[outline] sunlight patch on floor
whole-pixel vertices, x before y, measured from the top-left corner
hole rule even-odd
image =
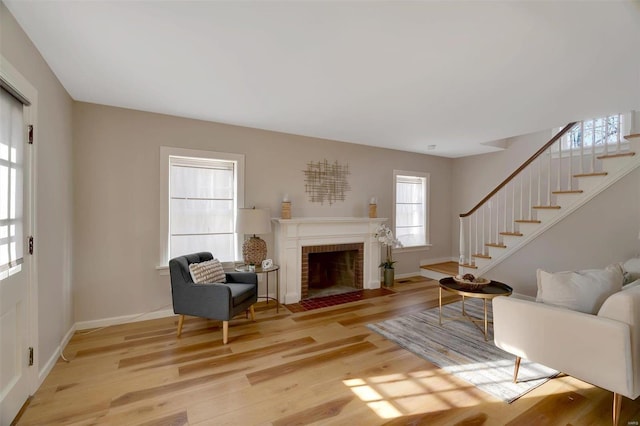
[[[372,402],[367,405],[381,418],[386,419],[401,417],[403,414],[394,407],[390,402],[386,401],[375,401],[377,402]]]
[[[389,419],[419,413],[437,412],[454,408],[474,406],[484,401],[473,385],[463,386],[444,370],[426,370],[413,372],[406,374],[396,374],[349,379],[342,381],[354,394],[382,419]]]

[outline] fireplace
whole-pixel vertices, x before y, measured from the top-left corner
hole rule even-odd
[[[364,243],[352,243],[350,244],[337,244],[306,246],[302,247],[301,272],[301,299],[321,295],[334,294],[363,288]]]
[[[275,245],[274,260],[280,267],[280,293],[282,303],[296,303],[307,297],[309,289],[309,255],[334,251],[350,251],[357,250],[356,261],[352,269],[359,271],[353,273],[356,288],[371,289],[380,288],[380,263],[381,245],[374,235],[378,226],[388,219],[382,218],[346,217],[347,218],[327,217],[318,218],[273,219],[275,226],[274,241]],[[331,259],[323,259],[321,254],[319,261],[327,261]],[[320,281],[320,278],[313,278],[312,282]]]

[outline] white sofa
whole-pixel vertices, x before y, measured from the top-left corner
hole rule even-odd
[[[498,297],[493,300],[494,336],[496,346],[516,356],[515,381],[521,357],[544,365],[613,392],[613,421],[616,425],[620,416],[622,396],[634,399],[640,396],[640,282],[628,286],[608,297],[595,315],[515,297]]]

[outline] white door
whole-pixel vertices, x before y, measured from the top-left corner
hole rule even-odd
[[[0,336],[0,425],[10,424],[30,394],[30,381],[27,373],[29,362],[28,316],[29,311],[30,271],[27,239],[31,228],[29,209],[29,179],[30,150],[27,146],[27,131],[23,104],[4,89],[0,89]]]

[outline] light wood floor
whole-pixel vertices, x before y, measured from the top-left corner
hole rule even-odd
[[[489,396],[367,329],[366,324],[437,306],[437,283],[418,277],[395,287],[397,294],[293,315],[283,308],[277,315],[272,301],[269,309],[261,304],[256,311],[256,323],[240,317],[230,322],[229,345],[222,345],[220,323],[191,317],[186,320],[181,338],[176,338],[176,317],[110,327],[90,334],[76,333],[64,352],[70,362],[59,361],[36,394],[19,421],[20,425],[44,424],[175,425],[300,425],[305,424],[338,425],[610,425],[612,415],[612,394],[567,376],[553,379],[510,405]],[[634,402],[624,397],[620,425],[636,424],[640,417],[640,398]]]

